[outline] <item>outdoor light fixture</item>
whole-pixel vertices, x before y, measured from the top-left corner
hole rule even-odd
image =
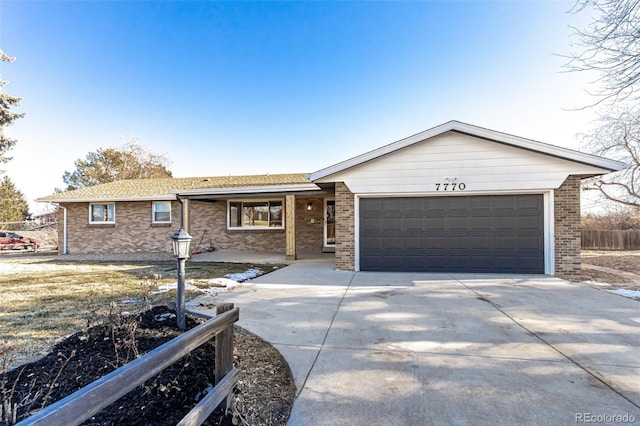
[[[190,246],[192,238],[182,227],[177,232],[173,234],[171,238],[173,243],[173,252],[178,261],[177,276],[177,301],[176,305],[177,317],[177,325],[180,330],[185,330],[185,302],[184,298],[185,290],[185,261],[190,255]]]
[[[313,209],[313,204],[312,202],[308,202],[307,205],[306,209],[308,210],[306,211],[312,211]]]
[[[190,255],[190,246],[192,238],[182,227],[177,232],[173,234],[171,238],[173,241],[173,252],[175,257],[179,259],[182,258],[187,259]]]

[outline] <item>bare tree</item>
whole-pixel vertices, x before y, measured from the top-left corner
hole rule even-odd
[[[640,96],[640,0],[577,0],[572,11],[576,13],[593,13],[593,20],[585,30],[575,29],[577,51],[570,56],[570,60],[565,66],[568,71],[588,71],[597,73],[599,77],[593,83],[598,88],[592,93],[597,99],[591,106],[600,105],[601,116],[594,130],[583,138],[584,148],[599,155],[606,156],[627,163],[630,167],[622,171],[592,180],[586,189],[597,189],[606,199],[629,206],[640,207],[640,110],[637,105]]]
[[[168,168],[170,161],[163,155],[155,153],[148,149],[135,143],[135,138],[129,138],[128,142],[122,147],[118,149],[112,148],[100,148],[96,151],[88,153],[84,159],[77,159],[74,163],[76,169],[72,172],[66,171],[63,176],[63,181],[67,186],[66,190],[72,190],[123,179],[148,179],[173,177]]]
[[[640,0],[577,0],[572,11],[576,13],[589,11],[593,10],[595,16],[590,25],[584,30],[574,28],[577,41],[575,45],[576,51],[569,56],[570,60],[566,66],[569,71],[596,71],[600,76],[594,83],[599,86],[592,94],[600,98],[594,105],[606,101],[613,103],[622,100],[634,101],[639,99],[638,86],[640,82],[640,8]]]
[[[623,230],[640,229],[640,210],[633,207],[616,204],[609,207],[606,211],[598,213],[590,213],[582,216],[581,221],[581,225],[582,229],[599,230]]]
[[[637,108],[622,107],[601,117],[599,124],[592,132],[583,138],[583,143],[587,149],[597,154],[628,163],[629,167],[619,172],[595,178],[586,189],[598,189],[604,197],[610,200],[630,206],[640,206],[640,113]]]

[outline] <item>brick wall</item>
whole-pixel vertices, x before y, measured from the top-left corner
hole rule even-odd
[[[172,252],[170,236],[180,227],[180,204],[176,201],[172,203],[172,223],[167,225],[151,224],[151,202],[116,202],[116,223],[103,225],[89,224],[89,203],[74,203],[62,204],[68,210],[68,253],[133,253]],[[193,238],[192,247],[204,249],[208,245],[212,245],[219,250],[262,251],[276,251],[285,252],[285,229],[245,230],[227,230],[227,201],[221,200],[214,202],[190,201],[190,233]],[[324,203],[322,198],[302,198],[296,197],[296,245],[298,251],[321,251],[323,242]],[[58,237],[61,242],[63,238],[63,226],[58,226]],[[63,224],[63,208],[58,211],[59,223]],[[313,207],[312,211],[306,211],[308,201],[312,203]]]
[[[194,239],[194,247],[198,247],[201,240],[203,248],[210,244],[217,250],[263,251],[285,251],[285,229],[245,230],[227,230],[227,200],[221,200],[214,202],[191,201],[190,203],[190,219],[191,223],[190,232]]]
[[[555,237],[555,274],[560,277],[568,279],[581,279],[581,244],[580,221],[580,178],[570,175],[558,189],[554,191],[554,215]]]
[[[302,251],[311,252],[322,252],[324,234],[324,198],[304,198],[297,196],[296,199],[296,248],[298,252]],[[308,203],[311,203],[312,209],[311,211],[306,210]]]
[[[342,270],[353,271],[355,267],[355,198],[353,194],[344,183],[338,182],[335,186],[336,212],[336,243],[335,256],[336,268]]]
[[[149,200],[144,202],[115,202],[115,224],[89,224],[89,203],[66,203],[60,205],[67,208],[67,248],[69,254],[97,253],[137,253],[172,252],[172,246],[170,237],[179,227],[180,214],[178,201],[172,202],[172,220],[170,224],[152,224],[152,204]],[[58,235],[61,254],[63,246],[63,226],[58,226]],[[63,224],[63,209],[58,210],[58,224]]]

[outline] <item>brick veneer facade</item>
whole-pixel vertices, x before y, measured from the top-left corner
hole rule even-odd
[[[170,236],[180,227],[180,203],[172,201],[172,220],[170,224],[151,224],[152,206],[151,201],[137,202],[116,202],[116,223],[109,225],[89,224],[89,203],[65,203],[60,206],[67,208],[67,249],[69,254],[149,253],[158,252],[171,253]],[[262,251],[285,252],[285,229],[245,230],[228,230],[226,225],[227,217],[227,200],[213,202],[191,201],[189,231],[193,237],[194,247],[211,245],[219,250]],[[570,176],[554,193],[555,263],[556,276],[572,279],[580,278],[581,273],[580,198],[580,181],[578,177]],[[336,236],[335,259],[337,269],[353,271],[355,267],[355,196],[344,183],[338,182],[335,186],[336,216]],[[296,247],[298,252],[305,251],[319,252],[323,249],[324,217],[324,199],[297,196],[296,201]],[[58,240],[63,242],[63,226],[58,226]],[[58,223],[63,224],[63,209],[59,209]],[[313,206],[311,211],[307,210],[308,202]]]
[[[298,252],[321,252],[323,248],[324,234],[324,212],[325,206],[323,198],[310,198],[296,197],[296,247]],[[307,206],[310,202],[312,210],[307,210]]]
[[[60,206],[67,208],[67,250],[69,254],[96,254],[172,252],[170,236],[180,227],[180,205],[178,201],[172,202],[172,219],[170,224],[152,224],[152,203],[148,201],[141,202],[115,202],[116,218],[115,224],[89,224],[89,203],[67,203]],[[285,252],[285,229],[245,230],[227,230],[227,200],[220,200],[215,202],[190,201],[190,222],[188,228],[193,238],[192,246],[202,248],[211,245],[218,250],[263,251],[276,251]],[[323,243],[324,202],[322,198],[304,198],[296,197],[296,246],[298,251],[310,251],[321,252]],[[63,226],[58,226],[58,240],[63,242]],[[63,224],[63,208],[58,211],[58,223]],[[307,205],[310,201],[313,210],[307,211]]]
[[[69,254],[139,253],[172,252],[172,246],[170,237],[179,228],[180,214],[180,209],[178,201],[172,202],[171,215],[171,224],[152,224],[152,201],[142,202],[115,202],[115,224],[89,224],[89,203],[64,203],[60,206],[67,208],[67,250]],[[63,226],[58,226],[58,239],[62,253]],[[58,210],[58,223],[62,225],[64,212],[62,208]]]
[[[342,270],[353,271],[355,267],[355,199],[354,195],[345,184],[341,182],[335,183],[336,217],[336,241],[335,256],[336,268]]]
[[[190,234],[194,237],[195,248],[202,239],[202,246],[212,245],[216,250],[265,251],[285,251],[285,231],[281,229],[249,230],[227,230],[227,200],[221,200],[214,202],[190,201]]]
[[[569,176],[558,189],[554,191],[554,217],[555,239],[555,273],[557,276],[569,279],[579,279],[581,276],[581,243],[580,220],[580,178],[573,176]]]

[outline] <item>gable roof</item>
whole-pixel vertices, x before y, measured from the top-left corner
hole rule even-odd
[[[311,181],[315,181],[399,150],[415,144],[451,131],[465,134],[508,145],[576,162],[598,167],[610,171],[618,171],[627,167],[624,163],[589,154],[536,141],[472,125],[453,120],[438,126],[384,146],[312,173],[306,176]]]
[[[134,179],[122,180],[65,192],[55,194],[39,198],[35,201],[46,202],[90,202],[115,201],[176,200],[176,192],[200,190],[210,190],[214,192],[222,188],[263,188],[267,190],[272,187],[303,185],[309,185],[309,181],[302,172],[294,174],[280,174],[204,177],[176,178],[146,179]]]

